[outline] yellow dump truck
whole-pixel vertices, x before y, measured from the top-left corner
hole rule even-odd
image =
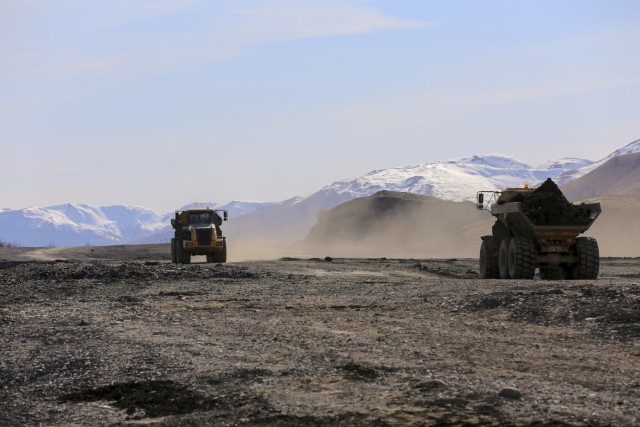
[[[599,271],[599,251],[597,241],[591,237],[578,236],[589,228],[602,211],[599,203],[581,204],[573,204],[568,201],[554,182],[549,179],[537,188],[509,188],[501,192],[493,191],[479,191],[477,195],[477,209],[486,209],[496,218],[491,235],[481,236],[482,242],[480,253],[480,276],[485,279],[499,278],[504,279],[533,279],[536,269],[538,269],[540,278],[544,280],[579,279],[597,279]]]
[[[222,234],[221,228],[222,222],[228,220],[228,212],[224,210],[217,210],[206,208],[192,209],[176,212],[175,217],[171,219],[171,224],[174,229],[174,236],[171,240],[171,257],[173,263],[190,264],[192,255],[205,255],[208,263],[224,263],[227,259],[227,246],[226,239]]]

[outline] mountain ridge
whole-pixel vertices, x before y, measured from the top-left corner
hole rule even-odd
[[[225,234],[234,239],[248,239],[260,237],[291,243],[303,239],[317,219],[318,213],[353,199],[369,196],[383,190],[407,192],[453,201],[473,201],[477,190],[495,190],[527,184],[533,186],[548,178],[569,182],[590,172],[597,162],[571,157],[554,160],[535,167],[508,156],[500,154],[486,154],[400,167],[374,170],[360,177],[336,181],[305,197],[295,197],[279,202],[232,201],[224,205],[213,202],[195,202],[176,210],[192,207],[209,207],[229,210],[231,220],[224,227]],[[140,206],[115,205],[96,207],[76,202],[42,208],[0,209],[0,241],[27,246],[71,246],[140,243],[167,243],[171,236],[170,218],[174,212],[159,214]],[[599,162],[629,153],[640,152],[640,139],[614,152]]]
[[[566,171],[558,176],[555,181],[560,186],[566,184],[579,178],[600,167],[608,161],[615,157],[640,152],[640,139],[630,143],[623,147],[613,152],[602,159],[579,168]]]

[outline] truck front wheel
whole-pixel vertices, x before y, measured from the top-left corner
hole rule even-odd
[[[173,263],[177,263],[176,248],[176,240],[177,239],[173,238],[171,240],[171,262]]]
[[[225,240],[224,245],[222,251],[217,252],[210,254],[207,255],[207,262],[210,263],[226,263],[227,257],[227,245]]]
[[[190,253],[185,251],[183,246],[183,242],[182,239],[176,239],[175,245],[176,249],[176,255],[177,263],[184,264],[190,264],[191,257]]]

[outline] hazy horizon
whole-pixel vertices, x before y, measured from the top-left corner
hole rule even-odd
[[[3,183],[3,208],[43,207],[70,202],[102,206],[117,204],[143,206],[162,214],[193,201],[208,200],[223,203],[233,200],[278,201],[310,194],[333,182],[363,175],[369,171],[488,153],[500,153],[534,166],[561,157],[578,157],[596,161],[639,138],[640,46],[640,3],[630,0],[614,1],[456,1],[437,3],[414,0],[246,0],[153,0],[100,2],[95,0],[42,1],[6,0],[0,4],[0,84],[4,91],[0,100],[1,178]]]

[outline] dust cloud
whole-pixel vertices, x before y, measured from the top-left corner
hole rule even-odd
[[[278,259],[283,257],[392,258],[477,258],[480,248],[480,236],[490,234],[495,218],[487,211],[475,209],[475,203],[446,201],[430,197],[404,193],[384,192],[376,195],[351,201],[319,214],[316,222],[306,236],[298,223],[287,229],[286,222],[276,230],[261,227],[254,237],[239,232],[240,236],[229,235],[229,262]],[[601,257],[640,257],[640,196],[606,196],[600,198],[585,200],[585,202],[601,202],[603,212],[585,235],[598,239]],[[254,225],[253,231],[258,231]]]
[[[373,196],[347,203],[320,215],[318,221],[300,247],[307,252],[319,255],[330,252],[332,256],[365,257],[443,258],[458,257],[477,257],[480,245],[480,236],[490,232],[493,219],[487,212],[477,210],[472,202],[457,202],[443,201],[432,197],[412,195],[405,193],[383,192]]]
[[[259,260],[273,260],[288,256],[295,256],[300,254],[295,253],[295,246],[286,242],[275,238],[273,239],[264,238],[260,239],[245,239],[247,238],[236,241],[228,240],[228,262],[258,261]]]
[[[383,192],[376,195],[347,202],[328,211],[322,211],[317,216],[317,221],[310,221],[304,216],[302,221],[289,217],[283,217],[276,227],[268,227],[265,218],[257,215],[228,225],[227,232],[229,262],[276,259],[284,257],[313,257],[424,258],[477,257],[481,241],[480,236],[490,232],[493,219],[487,212],[477,210],[474,203],[443,201],[432,197],[394,192]]]
[[[602,196],[584,200],[586,202],[601,202],[602,212],[595,222],[585,234],[597,239],[601,256],[618,257],[640,257],[640,196]]]

